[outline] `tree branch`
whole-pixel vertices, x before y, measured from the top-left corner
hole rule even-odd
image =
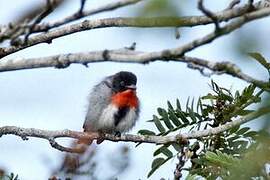
[[[18,70],[40,68],[48,67],[65,68],[69,67],[70,64],[81,64],[87,66],[88,63],[103,62],[111,61],[112,62],[137,63],[145,64],[156,61],[170,61],[181,62],[194,65],[211,70],[216,74],[227,74],[238,78],[250,83],[252,83],[261,88],[266,90],[270,90],[270,84],[266,81],[261,81],[254,78],[242,72],[240,68],[234,64],[229,62],[214,62],[207,60],[199,58],[186,56],[178,57],[170,56],[166,56],[166,53],[158,52],[147,52],[135,51],[127,49],[122,49],[118,50],[111,50],[97,51],[68,54],[57,55],[45,57],[33,58],[25,59],[21,58],[5,60],[0,62],[0,72],[4,72]]]
[[[106,4],[102,6],[88,10],[84,10],[80,13],[76,12],[73,14],[57,21],[53,22],[48,22],[40,24],[35,24],[32,28],[31,33],[43,32],[60,26],[91,15],[97,14],[103,12],[109,11],[136,3],[142,0],[119,0],[114,2]],[[26,33],[25,29],[29,29],[32,25],[27,24],[23,23],[17,24],[19,23],[11,23],[11,24],[4,26],[0,26],[0,30],[3,29],[0,32],[0,42],[4,41],[2,40],[11,39],[9,38],[14,36],[12,35],[19,30],[21,32],[19,35]],[[84,6],[84,4],[83,4],[81,4],[80,10],[82,7],[82,5]],[[61,1],[57,1],[58,3]]]
[[[208,129],[199,131],[194,131],[187,133],[180,134],[173,136],[153,136],[133,135],[127,134],[120,137],[115,136],[110,134],[101,135],[97,133],[89,133],[67,130],[62,130],[55,131],[45,130],[30,128],[24,128],[13,126],[6,126],[0,127],[0,136],[10,134],[14,135],[19,136],[24,140],[28,140],[28,137],[33,137],[45,139],[49,141],[52,147],[61,151],[64,151],[76,153],[80,153],[79,149],[64,147],[58,144],[54,139],[66,137],[80,140],[83,139],[94,139],[103,138],[106,140],[117,142],[119,141],[130,142],[139,143],[137,142],[144,143],[163,144],[175,142],[181,144],[186,143],[188,139],[194,139],[218,134],[230,129],[235,126],[240,125],[249,121],[257,118],[270,112],[270,107],[266,107],[258,110],[240,118],[218,127]]]
[[[24,43],[27,44],[28,38],[31,34],[32,33],[35,26],[39,23],[46,17],[51,13],[53,12],[54,8],[53,1],[49,0],[47,0],[46,6],[44,11],[40,13],[34,21],[33,24],[31,24],[26,35],[25,36]]]
[[[17,46],[12,46],[4,48],[0,48],[0,58],[1,58],[10,54],[34,45],[41,43],[51,43],[53,39],[54,39],[71,34],[78,32],[100,28],[111,27],[166,27],[179,27],[186,23],[183,19],[184,18],[160,17],[157,18],[112,18],[93,20],[86,20],[80,23],[74,24],[60,28],[41,34],[36,35],[29,39],[27,45],[23,44],[23,39],[18,39],[17,43],[16,41]],[[222,28],[217,32],[211,33],[207,36],[201,39],[195,40],[189,43],[182,47],[177,48],[170,52],[176,55],[181,55],[203,44],[209,43],[218,37],[229,33],[240,27],[244,24],[253,20],[267,16],[270,14],[270,8],[264,8],[245,14],[237,20],[229,24]],[[195,21],[189,18],[189,23]],[[212,22],[211,18],[205,17],[211,21]],[[232,11],[231,9],[227,11]],[[198,20],[198,18],[195,19]]]
[[[61,20],[56,21],[51,23],[46,23],[38,25],[34,28],[36,32],[46,31],[53,28],[60,26],[81,18],[92,15],[102,12],[109,11],[129,5],[137,3],[143,0],[119,0],[119,1],[107,4],[103,6],[86,11],[83,12],[81,17],[77,17],[76,13]],[[186,17],[182,17],[176,18],[175,22],[176,21],[178,21],[177,26],[180,27],[185,27],[183,26],[191,27],[199,25],[203,25],[211,23],[213,23],[212,19],[207,16],[188,16]],[[212,14],[216,16],[218,21],[227,21],[233,18],[238,17],[244,14],[249,10],[250,6],[248,4],[237,8],[224,9],[226,10],[218,12]],[[127,23],[123,22],[122,26],[143,27],[152,27],[154,26],[153,19],[156,24],[158,17],[156,18],[138,18],[138,22],[134,17],[132,23]],[[254,4],[254,8],[257,10],[265,7],[267,6],[263,4],[264,0],[263,0]]]
[[[216,27],[216,31],[218,31],[220,27],[219,24],[219,22],[217,18],[210,10],[206,9],[204,5],[203,4],[203,0],[198,0],[198,9],[200,10],[208,17],[213,21]]]
[[[49,23],[45,23],[38,25],[35,26],[35,31],[38,32],[46,31],[50,29],[55,28],[60,26],[88,16],[97,14],[103,12],[110,11],[123,7],[130,5],[135,4],[143,0],[119,0],[111,3],[106,4],[99,7],[88,10],[82,10],[79,16],[78,17],[78,12],[75,13],[60,20],[53,22]]]

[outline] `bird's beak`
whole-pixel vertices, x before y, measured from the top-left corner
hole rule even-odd
[[[136,90],[136,85],[130,85],[125,87],[128,89],[135,90]]]

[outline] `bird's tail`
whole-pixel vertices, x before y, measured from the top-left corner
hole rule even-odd
[[[90,162],[92,158],[87,158],[93,156],[93,154],[96,150],[96,148],[95,143],[92,143],[92,141],[88,139],[79,139],[81,140],[73,141],[70,147],[77,150],[75,151],[79,153],[66,153],[61,164],[59,168],[53,172],[53,174],[54,176],[58,174],[64,173],[64,174],[68,173],[75,174],[80,171],[81,167],[85,164],[85,159],[88,159]]]

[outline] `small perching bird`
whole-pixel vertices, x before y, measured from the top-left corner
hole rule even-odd
[[[136,90],[137,78],[133,73],[125,71],[121,71],[113,75],[107,77],[94,87],[92,91],[89,96],[89,102],[86,116],[85,121],[83,127],[85,132],[94,132],[109,133],[119,135],[123,132],[129,131],[135,124],[138,118],[139,112],[139,100],[136,94]]]

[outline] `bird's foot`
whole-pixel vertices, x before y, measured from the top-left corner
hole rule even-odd
[[[105,139],[105,133],[103,132],[97,132],[99,133],[99,137],[97,139],[97,144],[101,144]]]
[[[121,137],[121,132],[117,131],[115,133],[115,137]]]

